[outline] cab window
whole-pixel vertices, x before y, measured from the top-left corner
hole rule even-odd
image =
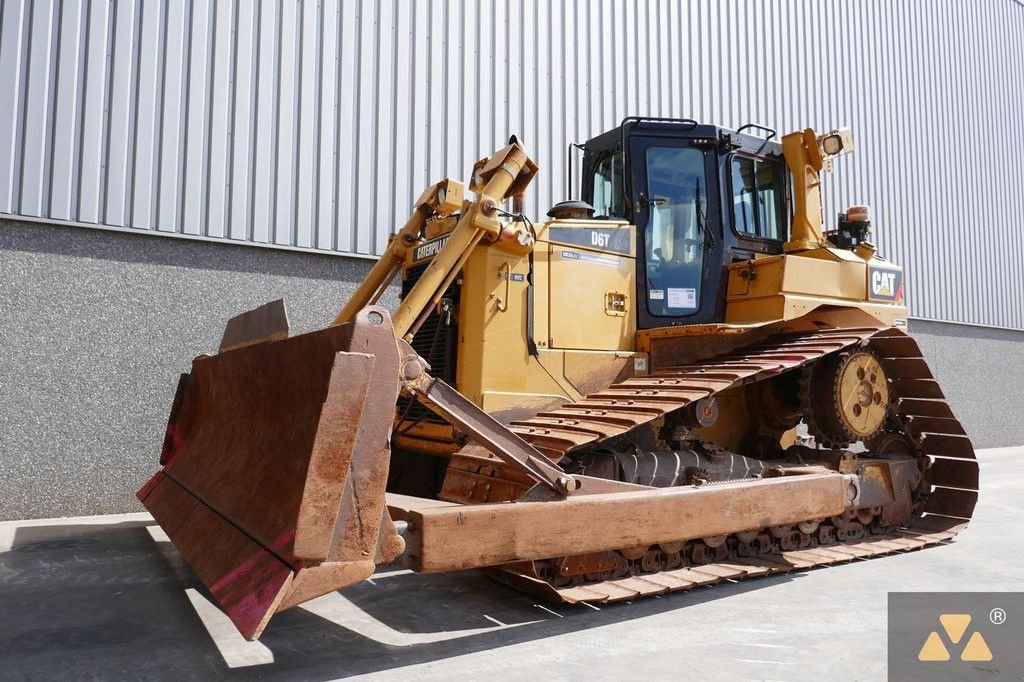
[[[591,203],[595,210],[595,215],[601,217],[623,217],[623,157],[621,153],[608,153],[598,162],[594,170]]]
[[[734,230],[741,235],[776,241],[784,241],[786,237],[783,218],[785,182],[785,168],[780,164],[742,157],[734,157],[731,162]]]
[[[707,198],[704,152],[694,148],[673,147],[650,147],[646,153],[648,222],[644,230],[648,310],[652,315],[677,317],[695,314],[700,308],[703,257],[705,250]]]

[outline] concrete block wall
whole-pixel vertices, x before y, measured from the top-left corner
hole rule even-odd
[[[227,318],[277,298],[285,298],[293,333],[310,331],[330,322],[371,265],[367,260],[76,228],[2,221],[0,225],[0,458],[0,520],[143,510],[133,494],[155,469],[178,374],[188,370],[196,353],[216,352]]]

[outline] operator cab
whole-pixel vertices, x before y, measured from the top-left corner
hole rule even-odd
[[[582,199],[594,207],[596,218],[625,219],[637,227],[637,327],[641,329],[724,321],[727,278],[727,265],[763,254],[781,254],[788,234],[788,172],[775,131],[751,124],[732,131],[686,119],[626,118],[620,126],[583,144]],[[767,137],[744,133],[752,128],[767,133]]]

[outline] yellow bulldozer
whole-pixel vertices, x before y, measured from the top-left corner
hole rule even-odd
[[[284,302],[271,303],[229,320],[218,353],[198,356],[178,384],[161,456],[161,468],[138,495],[242,635],[256,639],[274,613],[366,579],[381,565],[399,565],[424,573],[480,568],[511,585],[554,601],[602,603],[901,552],[948,541],[968,524],[977,498],[978,470],[971,445],[906,327],[902,269],[876,254],[867,207],[854,205],[824,230],[820,175],[854,146],[849,132],[803,130],[782,136],[756,125],[730,130],[689,120],[633,117],[582,145],[580,199],[555,204],[544,223],[524,216],[521,198],[539,169],[516,140],[474,166],[467,186],[448,178],[425,190],[375,266],[329,327],[290,338]],[[399,281],[402,298],[393,313],[376,304]]]

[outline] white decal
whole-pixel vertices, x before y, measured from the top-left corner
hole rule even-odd
[[[610,235],[608,234],[592,231],[591,234],[591,245],[603,248],[607,247],[610,240]]]
[[[877,296],[882,296],[891,297],[895,295],[895,284],[896,272],[887,272],[879,270],[875,270],[871,272],[872,278],[872,293]]]
[[[562,259],[574,260],[608,266],[619,267],[624,263],[621,259],[609,256],[569,251],[560,251]]]
[[[649,298],[652,300],[664,300],[664,291],[660,289],[650,289],[649,292]]]
[[[439,239],[420,245],[414,251],[414,256],[413,260],[417,261],[435,256],[440,252],[448,240],[448,235]]]
[[[696,308],[696,289],[692,288],[668,288],[668,308]]]

